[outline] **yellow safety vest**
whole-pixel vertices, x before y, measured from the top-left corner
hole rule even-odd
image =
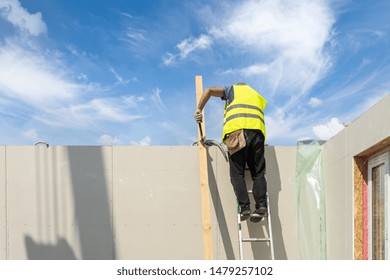
[[[264,118],[264,111],[267,101],[256,91],[247,85],[233,85],[233,89],[234,95],[233,100],[227,100],[226,103],[224,113],[224,124],[222,136],[223,143],[229,134],[240,129],[254,129],[261,130],[265,138],[266,132]]]

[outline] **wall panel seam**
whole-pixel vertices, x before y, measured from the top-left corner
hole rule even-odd
[[[114,219],[114,146],[111,146],[111,197],[110,201],[111,205],[111,225],[112,245],[112,257],[114,261],[117,258],[116,253],[117,255],[116,244],[115,228]]]
[[[7,166],[8,166],[7,159],[7,146],[5,146],[4,153],[4,184],[5,182],[4,190],[5,194],[4,198],[5,206],[4,204],[5,210],[5,241],[5,257],[7,261],[9,258],[9,229],[8,222],[9,224],[8,218],[9,220],[8,213],[8,185]]]

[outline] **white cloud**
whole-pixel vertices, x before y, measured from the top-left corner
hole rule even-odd
[[[294,1],[275,0],[271,1],[256,1],[253,0],[240,3],[233,7],[229,7],[224,16],[218,18],[211,30],[211,33],[214,37],[228,40],[239,47],[244,47],[254,51],[266,52],[272,52],[274,57],[282,54],[287,57],[308,60],[315,58],[322,49],[324,44],[328,39],[330,29],[335,19],[333,13],[327,5],[326,1],[317,1],[303,0],[298,2]]]
[[[163,60],[165,65],[170,65],[192,57],[188,54],[206,48],[215,47],[215,52],[219,51],[217,47],[225,49],[229,47],[229,53],[243,53],[252,60],[249,65],[236,69],[223,70],[219,71],[225,74],[240,75],[255,78],[262,81],[262,86],[267,88],[267,92],[295,96],[287,104],[286,111],[298,102],[301,96],[305,95],[312,87],[318,81],[325,75],[331,66],[332,59],[325,49],[326,44],[332,39],[332,27],[335,21],[335,16],[328,1],[320,1],[304,0],[300,1],[288,0],[249,0],[220,4],[213,13],[206,9],[208,16],[203,17],[204,23],[207,27],[208,32],[199,36],[197,40],[187,38],[177,45],[180,51],[178,54],[167,53]]]
[[[332,119],[325,124],[321,124],[313,127],[313,132],[318,139],[323,140],[328,140],[339,132],[344,128],[344,125],[337,119],[339,118],[330,118]]]
[[[309,104],[310,106],[314,108],[315,107],[319,106],[322,102],[323,101],[318,98],[313,97],[313,98],[310,99]]]
[[[47,32],[47,28],[45,23],[42,18],[42,14],[40,13],[31,14],[25,9],[21,5],[19,1],[15,0],[0,0],[0,15],[10,22],[14,26],[19,29],[23,32],[27,32],[29,35],[36,36],[43,34]]]
[[[121,144],[121,141],[117,138],[107,134],[104,134],[99,137],[98,142],[101,145],[109,145],[107,146],[113,145],[117,145]]]
[[[38,107],[58,101],[63,100],[68,100],[72,98],[80,92],[86,89],[85,86],[77,84],[65,78],[66,73],[61,65],[56,64],[55,59],[51,60],[37,53],[26,50],[13,45],[0,48],[0,95],[4,95],[10,98],[18,99],[25,103],[34,105]]]
[[[248,1],[238,4],[234,7],[229,7],[228,12],[223,16],[217,18],[222,19],[212,26],[210,33],[217,41],[222,41],[234,48],[248,51],[261,57],[262,63],[253,65],[241,70],[248,74],[254,75],[264,74],[270,85],[276,85],[284,89],[303,91],[307,91],[315,82],[319,80],[329,67],[330,58],[324,51],[324,46],[330,39],[332,25],[335,20],[333,13],[324,1],[289,1],[275,0],[273,1]],[[280,82],[275,84],[274,75],[280,77]]]
[[[134,146],[150,146],[152,141],[151,142],[151,138],[148,136],[145,137],[139,141],[131,141],[130,144]]]
[[[37,140],[38,138],[38,134],[36,130],[34,129],[30,129],[24,132],[23,133],[23,137],[28,138],[26,139]]]

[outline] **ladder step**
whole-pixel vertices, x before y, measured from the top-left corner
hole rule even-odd
[[[271,241],[270,238],[244,238],[243,237],[242,242],[269,242]]]

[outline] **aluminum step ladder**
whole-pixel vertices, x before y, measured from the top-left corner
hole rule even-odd
[[[237,206],[237,214],[238,228],[239,248],[239,252],[240,260],[244,260],[243,251],[243,243],[246,242],[263,242],[267,243],[270,250],[271,259],[274,260],[274,252],[273,241],[272,228],[271,217],[269,200],[268,191],[267,193],[267,216],[263,218],[260,222],[255,224],[255,225],[259,225],[262,229],[263,227],[264,223],[267,228],[267,235],[269,236],[253,238],[255,237],[249,238],[243,238],[242,233],[242,222],[240,212],[240,208],[241,207]],[[252,193],[252,190],[248,190],[248,193]],[[245,222],[250,222],[248,217],[247,221]]]

